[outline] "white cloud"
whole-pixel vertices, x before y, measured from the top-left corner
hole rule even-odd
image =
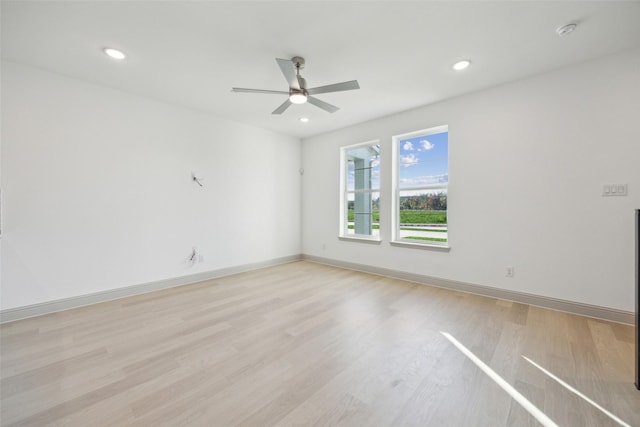
[[[440,174],[442,175],[424,176],[420,176],[408,178],[401,178],[400,181],[401,186],[412,187],[427,185],[440,184],[448,182],[448,174]]]
[[[409,141],[406,141],[403,145],[403,150],[407,151],[411,151],[414,150],[413,144]]]
[[[412,153],[405,156],[401,156],[401,162],[402,166],[407,167],[412,166],[418,163],[418,159],[415,154]]]
[[[422,147],[423,150],[429,150],[435,147],[435,144],[434,144],[427,140],[421,140],[420,143]]]

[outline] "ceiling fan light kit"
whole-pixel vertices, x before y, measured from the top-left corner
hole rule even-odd
[[[307,102],[307,98],[306,91],[304,90],[297,91],[292,89],[290,92],[289,100],[294,104],[303,104]]]
[[[281,91],[241,88],[232,88],[232,92],[258,93],[267,94],[288,94],[288,99],[271,113],[274,114],[282,114],[287,108],[293,104],[303,104],[307,102],[330,113],[336,112],[339,108],[312,96],[318,94],[359,89],[359,83],[355,80],[307,89],[307,85],[306,81],[300,74],[300,70],[304,68],[305,62],[304,58],[297,56],[290,60],[275,58],[283,74],[289,85],[289,92]]]

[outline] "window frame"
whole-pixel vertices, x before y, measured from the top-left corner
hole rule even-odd
[[[353,241],[358,241],[377,244],[381,243],[381,234],[379,229],[377,235],[351,234],[349,234],[348,223],[348,195],[351,193],[355,194],[359,191],[355,189],[351,190],[348,189],[348,180],[347,176],[348,170],[348,152],[359,147],[378,146],[378,156],[380,161],[382,148],[379,140],[372,140],[340,147],[340,212],[339,231],[338,236],[340,240]],[[378,187],[365,190],[359,192],[374,193],[378,193],[379,199],[381,194],[381,189],[382,173],[380,172]]]
[[[450,250],[449,219],[449,180],[444,184],[432,184],[402,188],[400,188],[400,142],[405,140],[422,136],[427,137],[434,134],[445,133],[449,134],[449,125],[439,125],[425,129],[392,136],[392,190],[393,196],[391,202],[391,245],[415,248],[434,249],[448,251]],[[445,189],[447,193],[447,242],[423,241],[404,239],[400,237],[400,196],[401,192],[415,190],[440,190]],[[449,174],[450,155],[449,144],[447,147],[447,174]]]

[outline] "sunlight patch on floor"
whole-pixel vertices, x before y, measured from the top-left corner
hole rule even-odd
[[[555,422],[520,393],[474,354],[458,341],[450,334],[442,331],[441,334],[463,353],[468,358],[490,378],[516,401],[545,427],[559,426]]]
[[[631,427],[631,426],[619,418],[579,391],[541,366],[536,363],[527,357],[523,355],[522,357],[528,362],[537,368],[551,378],[567,389],[583,399],[599,410],[612,419],[621,425],[627,427]]]

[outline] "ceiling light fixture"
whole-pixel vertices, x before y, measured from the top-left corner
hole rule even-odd
[[[565,36],[573,32],[577,27],[577,23],[570,23],[565,25],[564,25],[556,29],[556,33],[560,36]]]
[[[290,91],[290,95],[289,100],[294,104],[303,104],[307,102],[307,97],[306,92],[303,88],[302,90],[291,89]]]
[[[299,120],[300,122],[305,123],[309,122],[309,118],[307,117],[300,117]]]
[[[122,52],[116,49],[112,48],[105,48],[104,47],[103,52],[110,57],[117,60],[122,60],[126,59],[126,55]]]
[[[456,62],[452,67],[454,70],[459,71],[463,70],[467,68],[468,68],[471,63],[469,60],[463,60]]]

